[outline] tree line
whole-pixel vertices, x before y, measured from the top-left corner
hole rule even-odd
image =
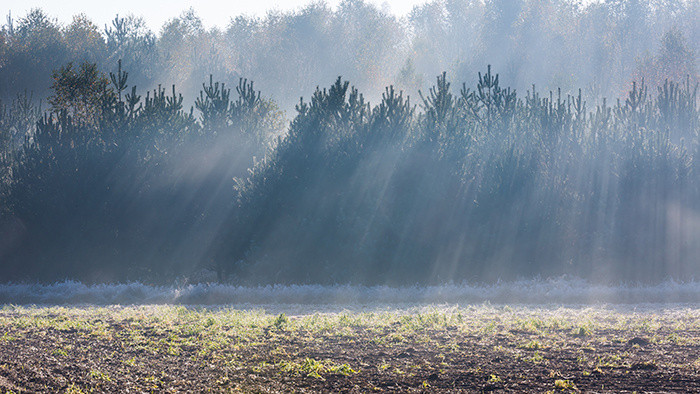
[[[622,99],[588,104],[580,90],[574,95],[532,87],[523,94],[503,85],[490,66],[479,73],[475,84],[453,88],[445,72],[415,102],[391,85],[374,106],[343,78],[299,101],[289,124],[275,102],[261,95],[250,80],[240,79],[234,89],[209,77],[189,110],[174,86],[141,92],[131,84],[121,62],[107,75],[88,62],[66,65],[54,71],[48,110],[42,111],[24,96],[0,106],[2,159],[0,259],[5,280],[168,281],[204,268],[216,271],[219,279],[241,283],[438,283],[448,281],[489,281],[520,277],[572,275],[598,280],[653,281],[665,278],[689,279],[698,272],[700,209],[700,108],[697,101],[698,85],[690,77],[650,87],[644,80],[633,83]]]

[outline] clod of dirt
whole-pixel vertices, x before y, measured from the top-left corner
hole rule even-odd
[[[634,337],[628,341],[628,345],[633,345],[646,346],[650,344],[649,340],[639,337]]]
[[[410,347],[406,349],[402,352],[397,355],[398,358],[407,358],[412,357],[416,350]]]
[[[632,370],[654,370],[658,369],[658,366],[652,361],[648,361],[644,362],[635,363],[629,368]]]

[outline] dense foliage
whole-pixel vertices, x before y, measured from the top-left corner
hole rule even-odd
[[[651,91],[643,81],[633,84],[626,98],[610,106],[604,99],[591,110],[581,95],[541,94],[534,87],[523,95],[503,86],[489,66],[473,88],[452,89],[444,72],[417,105],[390,86],[375,107],[340,77],[329,89],[317,89],[308,102],[301,99],[286,134],[278,108],[242,78],[233,99],[227,86],[209,79],[190,111],[184,111],[182,95],[159,88],[141,97],[120,66],[108,78],[89,62],[76,66],[69,64],[53,72],[51,107],[43,114],[25,98],[2,107],[3,164],[1,257],[6,278],[113,280],[136,279],[165,281],[203,267],[216,269],[221,278],[255,283],[298,282],[424,283],[451,280],[492,280],[522,276],[571,274],[596,279],[644,280],[692,277],[698,270],[700,211],[699,147],[700,115],[696,83],[668,81]]]
[[[128,75],[120,68],[108,78],[97,70],[94,64],[85,63],[76,68],[70,64],[54,72],[53,94],[50,98],[51,109],[43,115],[23,99],[2,107],[2,136],[9,141],[20,129],[25,141],[13,149],[7,142],[3,151],[2,218],[0,252],[5,279],[35,278],[50,280],[68,277],[90,280],[122,280],[126,279],[169,280],[199,265],[223,217],[222,212],[231,208],[235,177],[243,177],[255,157],[264,157],[274,134],[284,128],[282,114],[271,101],[263,98],[253,88],[252,82],[241,80],[236,89],[237,99],[231,99],[231,89],[210,80],[196,101],[199,118],[182,107],[183,98],[173,88],[170,94],[160,87],[142,97],[134,86],[127,90]],[[27,116],[37,123],[27,122]]]
[[[15,23],[10,17],[0,32],[0,268],[4,280],[54,280],[66,278],[100,281],[142,280],[164,282],[199,271],[211,268],[220,278],[245,283],[424,283],[570,274],[596,280],[692,279],[700,268],[700,108],[697,101],[698,1],[608,1],[585,6],[569,1],[436,1],[417,8],[402,20],[363,2],[348,0],[333,9],[319,2],[294,12],[273,12],[263,18],[235,17],[225,30],[207,30],[192,11],[172,20],[155,36],[138,17],[118,18],[102,32],[83,15],[63,27],[37,9]],[[476,84],[453,88],[447,76],[469,81],[478,74]],[[263,97],[243,75],[253,77],[269,96]],[[281,108],[291,108],[291,99],[297,103],[289,124]],[[156,83],[163,80],[176,83],[184,94]],[[390,86],[369,100],[359,90],[375,93],[378,86]],[[484,59],[491,59],[504,74],[496,75]],[[445,70],[432,85],[424,77]],[[215,80],[239,81],[234,90]],[[310,100],[297,99],[316,88]],[[608,102],[601,95],[623,98]]]
[[[350,280],[372,283],[459,280],[492,280],[517,276],[573,274],[594,279],[644,280],[665,277],[690,278],[697,272],[699,188],[698,167],[698,133],[700,129],[696,84],[667,82],[651,95],[644,83],[634,84],[627,99],[610,106],[604,100],[591,111],[581,97],[529,91],[522,97],[500,86],[499,79],[489,68],[472,91],[465,86],[455,95],[444,73],[424,98],[417,113],[403,96],[388,88],[379,105],[371,108],[358,93],[339,79],[329,90],[317,90],[309,103],[301,102],[288,134],[267,163],[258,167],[239,189],[239,202],[230,230],[224,232],[223,253],[218,260],[222,270],[260,281],[340,282]]]

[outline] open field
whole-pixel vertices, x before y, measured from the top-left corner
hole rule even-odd
[[[7,392],[81,392],[242,391],[246,392],[389,391],[520,391],[669,392],[700,391],[700,310],[696,305],[560,307],[482,305],[461,307],[445,305],[399,308],[372,308],[316,313],[310,308],[289,307],[287,313],[228,308],[171,306],[54,307],[4,306],[0,311],[0,389]]]

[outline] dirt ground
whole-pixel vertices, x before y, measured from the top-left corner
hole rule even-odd
[[[633,309],[500,307],[488,306],[430,307],[372,312],[346,312],[290,316],[253,311],[165,306],[95,308],[25,307],[6,306],[0,312],[0,392],[231,392],[555,392],[700,392],[700,310],[692,307],[637,311]]]

